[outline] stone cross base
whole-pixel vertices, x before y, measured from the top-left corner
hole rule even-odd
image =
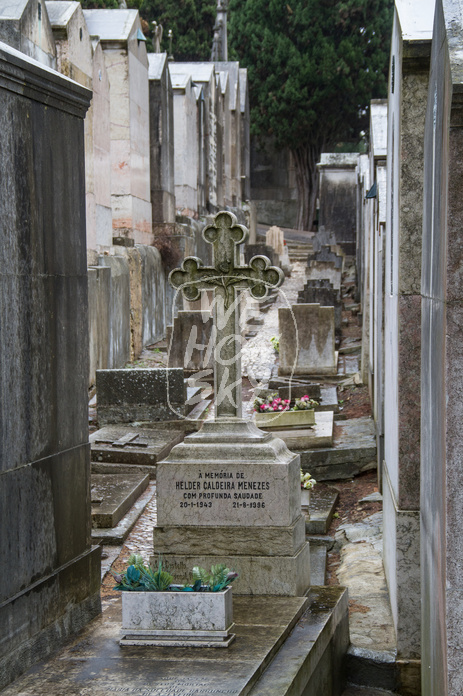
[[[267,594],[291,596],[302,596],[310,586],[310,562],[309,545],[305,539],[305,525],[300,506],[300,457],[290,452],[282,440],[260,430],[251,422],[238,419],[219,419],[203,425],[202,430],[189,436],[172,450],[168,458],[158,465],[157,474],[158,518],[154,533],[154,564],[159,552],[177,582],[191,581],[191,567],[198,565],[209,568],[212,564],[225,563],[240,576],[233,586],[235,594]]]

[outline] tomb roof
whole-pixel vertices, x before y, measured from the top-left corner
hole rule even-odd
[[[176,65],[181,67],[182,71],[190,74],[194,82],[209,82],[212,78],[214,74],[214,63],[210,62],[183,62],[181,63],[171,63],[171,65]]]
[[[0,19],[11,19],[13,20],[21,18],[27,5],[29,0],[7,0],[9,1],[0,4]]]
[[[80,5],[79,2],[72,0],[53,0],[45,2],[50,22],[53,28],[65,28],[71,19],[74,13]]]
[[[157,80],[161,79],[165,66],[167,62],[167,53],[148,53],[149,73],[149,80]]]
[[[191,76],[187,73],[183,72],[179,72],[174,69],[172,71],[172,62],[169,65],[169,70],[173,89],[181,89],[185,90],[191,81]]]
[[[240,74],[239,76],[239,62],[235,61],[221,61],[219,62],[215,62],[216,69],[228,74],[230,81],[230,109],[235,110],[237,105]]]
[[[400,24],[403,39],[408,41],[419,40],[432,40],[435,4],[435,0],[395,0],[395,4]]]
[[[90,35],[95,36],[99,36],[101,41],[123,41],[128,40],[138,16],[138,11],[133,9],[123,9],[119,10],[113,9],[98,9],[96,10],[84,10],[84,14]]]
[[[320,168],[356,168],[358,161],[359,153],[322,153],[320,159],[318,166]]]

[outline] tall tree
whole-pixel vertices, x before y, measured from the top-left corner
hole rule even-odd
[[[212,47],[213,31],[216,15],[216,0],[128,0],[128,6],[138,7],[141,17],[148,22],[151,29],[151,22],[155,21],[163,27],[162,51],[169,51],[168,34],[169,29],[173,31],[172,52],[176,61],[209,61]]]
[[[297,229],[312,230],[314,221],[318,188],[317,163],[322,153],[341,140],[358,139],[360,132],[368,127],[370,99],[387,95],[387,72],[392,21],[393,0],[231,0],[229,10],[229,41],[232,57],[248,68],[251,104],[251,129],[256,136],[271,137],[278,149],[289,148],[295,163],[299,205]]]

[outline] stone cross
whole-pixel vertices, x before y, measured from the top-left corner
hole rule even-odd
[[[215,216],[213,224],[206,226],[203,232],[203,238],[213,246],[213,266],[205,267],[198,257],[189,257],[184,260],[181,268],[170,271],[169,280],[173,287],[182,291],[185,298],[190,301],[198,300],[202,290],[215,289],[214,322],[216,344],[214,359],[215,367],[214,374],[216,409],[216,418],[241,418],[241,345],[242,339],[239,322],[239,312],[240,290],[249,289],[252,296],[256,299],[265,299],[269,289],[278,287],[283,281],[285,275],[279,268],[271,266],[269,259],[264,256],[256,256],[251,259],[248,266],[240,266],[238,259],[238,246],[247,240],[248,232],[247,228],[238,224],[236,218],[232,213],[222,211]]]

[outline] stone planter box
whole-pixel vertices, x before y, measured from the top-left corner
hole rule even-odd
[[[230,632],[233,627],[232,590],[229,586],[222,592],[138,592],[122,591],[122,627],[120,645],[200,647],[228,647],[236,636]]]
[[[306,410],[259,413],[256,412],[255,417],[256,426],[264,428],[287,428],[292,426],[305,427],[315,424],[315,413],[314,409],[310,409]]]

